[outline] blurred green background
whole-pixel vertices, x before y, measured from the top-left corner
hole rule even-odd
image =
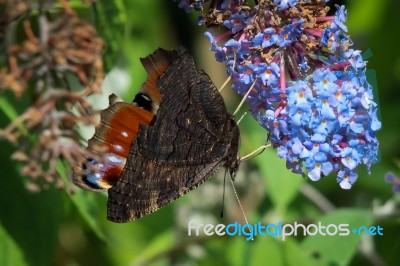
[[[366,0],[338,1],[330,0],[329,5],[346,4],[348,11],[348,28],[356,49],[371,51],[373,55],[369,59],[368,68],[376,71],[383,129],[377,134],[380,141],[381,161],[373,167],[370,177],[360,166],[359,179],[350,191],[341,190],[333,176],[326,177],[315,183],[293,174],[286,170],[284,161],[278,158],[274,150],[268,149],[260,155],[242,164],[235,181],[239,197],[250,222],[274,223],[280,221],[287,223],[348,223],[355,226],[381,225],[384,236],[315,237],[292,236],[285,241],[272,237],[259,237],[249,242],[242,237],[187,237],[187,224],[193,218],[199,223],[216,223],[245,222],[230,185],[226,187],[225,215],[220,219],[224,170],[220,171],[202,186],[164,208],[135,222],[124,224],[115,224],[106,220],[106,194],[88,192],[77,189],[74,194],[69,193],[70,188],[60,190],[53,187],[34,193],[26,191],[24,178],[19,175],[20,166],[9,158],[16,148],[4,141],[0,142],[1,179],[0,190],[0,265],[185,265],[397,265],[400,260],[400,197],[392,193],[392,186],[384,181],[385,172],[391,171],[400,176],[400,125],[399,121],[400,109],[400,50],[399,46],[400,2],[396,0]],[[70,1],[80,16],[96,26],[106,45],[105,59],[107,75],[104,85],[103,106],[111,90],[129,102],[146,77],[139,60],[160,46],[167,49],[185,46],[193,54],[198,67],[204,69],[219,88],[226,78],[222,64],[216,62],[203,33],[204,28],[197,26],[195,13],[186,14],[171,0],[101,0],[94,6],[86,6],[77,1]],[[248,115],[241,124],[241,155],[245,154],[262,145],[267,133]],[[226,88],[223,95],[229,110],[233,112],[240,99]],[[10,121],[7,116],[0,112],[0,127],[4,128]],[[10,100],[11,94],[1,93],[2,102]],[[14,101],[18,110],[25,102]]]

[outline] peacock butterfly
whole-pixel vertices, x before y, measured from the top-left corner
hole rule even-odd
[[[239,147],[239,129],[231,114],[228,113],[221,96],[207,74],[195,67],[192,56],[186,51],[167,51],[159,49],[141,61],[148,73],[148,77],[132,104],[120,102],[115,95],[110,96],[110,106],[101,112],[101,121],[93,137],[89,142],[88,149],[94,153],[105,153],[105,162],[91,158],[82,158],[74,168],[73,182],[81,188],[97,191],[107,190],[109,195],[108,202],[108,219],[114,222],[125,222],[132,221],[157,210],[203,183],[223,165],[232,173],[237,170],[239,163],[238,151]],[[95,171],[89,170],[95,166]],[[106,147],[105,150],[97,147]]]

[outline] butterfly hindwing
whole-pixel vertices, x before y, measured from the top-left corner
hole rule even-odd
[[[118,184],[109,190],[108,211],[108,219],[115,222],[126,222],[135,220],[145,215],[155,211],[193,189],[204,182],[206,178],[213,174],[223,163],[218,161],[208,164],[191,167],[184,166],[182,167],[160,164],[155,163],[146,159],[138,154],[134,156],[136,160],[134,165],[126,167]]]

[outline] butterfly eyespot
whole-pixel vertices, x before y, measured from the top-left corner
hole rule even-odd
[[[142,93],[138,93],[135,97],[132,104],[138,106],[139,106],[144,109],[151,112],[152,110],[152,101],[150,97],[146,94]]]

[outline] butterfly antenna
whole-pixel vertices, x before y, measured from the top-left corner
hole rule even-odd
[[[239,124],[245,116],[245,114],[246,116],[248,112],[246,110],[237,122],[236,124],[239,125]]]
[[[249,89],[244,96],[242,100],[239,104],[234,113],[233,114],[234,117],[240,109],[244,103],[246,99],[254,87],[257,81],[257,78],[256,78]]]
[[[244,156],[239,159],[240,161],[244,161],[252,158],[259,155],[260,154],[267,148],[271,146],[271,144],[265,144],[266,145],[261,146],[252,152]],[[268,132],[267,135],[266,143],[269,141],[270,136],[270,132]]]
[[[219,92],[221,92],[231,79],[231,76],[229,76],[218,91]]]
[[[244,217],[245,222],[248,223],[247,216],[245,214],[243,207],[239,198],[232,178],[230,178],[231,184],[236,198],[242,213]]]
[[[230,178],[230,179],[234,193],[240,208],[244,218],[246,224],[249,224],[248,221],[247,217],[245,213],[242,205],[235,188],[234,183],[232,178]],[[253,230],[249,227],[248,227],[250,231],[251,233],[252,231]],[[254,239],[253,237],[252,240]]]
[[[223,195],[221,209],[220,217],[223,218],[224,212],[224,208],[225,194],[226,178],[227,170],[225,170],[224,180],[223,187]]]
[[[219,92],[221,92],[223,89],[231,79],[232,75],[229,75],[229,76],[225,82],[218,91]],[[234,71],[236,64],[236,52],[234,52],[234,62],[232,68]]]
[[[257,149],[250,153],[240,158],[240,161],[244,161],[252,158],[260,154],[267,148],[271,146],[271,144],[265,144],[267,145],[263,145],[257,148]]]

